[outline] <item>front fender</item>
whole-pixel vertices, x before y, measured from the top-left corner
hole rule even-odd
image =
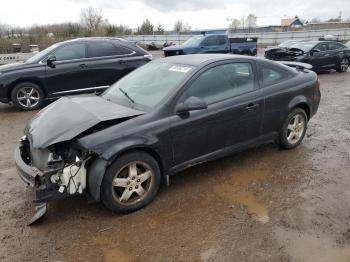
[[[153,137],[139,136],[126,140],[122,140],[117,143],[114,144],[109,147],[102,152],[101,157],[106,160],[111,162],[112,161],[121,153],[125,151],[130,150],[134,148],[147,147],[151,148],[152,146],[158,142],[158,139],[157,139]]]
[[[143,149],[147,151],[151,151],[156,153],[158,156],[158,152],[149,146],[146,146],[153,142],[156,142],[157,140],[152,141],[145,137],[140,137],[130,140],[122,141],[111,146],[95,159],[93,161],[90,166],[88,170],[88,179],[89,191],[91,196],[95,202],[100,202],[100,190],[103,178],[109,165],[120,155],[125,152],[134,149]]]
[[[99,157],[95,158],[97,159],[94,159],[90,166],[89,166],[87,174],[89,190],[91,196],[93,200],[93,201],[98,202],[100,201],[100,189],[104,175],[109,164],[109,162]]]

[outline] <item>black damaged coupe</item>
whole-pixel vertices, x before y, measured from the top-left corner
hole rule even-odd
[[[308,65],[300,63],[291,63],[294,68],[264,59],[242,56],[212,54],[169,57],[151,62],[132,72],[114,84],[101,95],[87,95],[62,98],[40,111],[26,127],[25,133],[15,151],[16,164],[21,178],[36,189],[37,212],[30,223],[35,221],[46,212],[46,202],[72,195],[84,194],[92,201],[101,201],[112,211],[125,213],[137,210],[147,205],[154,199],[162,180],[168,185],[170,176],[190,166],[218,158],[267,141],[274,140],[283,148],[290,149],[299,145],[305,134],[308,122],[317,111],[320,100],[320,84],[316,74],[308,69]]]

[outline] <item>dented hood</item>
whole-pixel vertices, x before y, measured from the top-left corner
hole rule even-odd
[[[33,148],[45,148],[56,143],[70,140],[87,130],[103,121],[122,119],[144,114],[145,112],[132,109],[106,100],[98,96],[92,95],[94,96],[86,96],[66,97],[62,98],[40,111],[31,121],[26,128],[25,132],[31,141]]]

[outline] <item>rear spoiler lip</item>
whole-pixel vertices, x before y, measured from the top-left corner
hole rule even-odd
[[[280,63],[290,67],[294,67],[298,69],[309,69],[309,70],[313,68],[314,67],[310,64],[300,62],[288,61],[277,61]]]

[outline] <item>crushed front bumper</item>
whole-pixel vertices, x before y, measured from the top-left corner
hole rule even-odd
[[[23,157],[23,141],[19,141],[21,142],[16,146],[14,156],[17,169],[19,175],[22,180],[27,184],[34,188],[36,194],[36,198],[33,203],[36,203],[35,212],[32,218],[29,220],[28,225],[30,225],[37,221],[46,214],[47,207],[47,202],[49,201],[58,199],[66,197],[66,194],[58,192],[57,185],[53,185],[50,181],[50,176],[58,172],[56,170],[50,171],[45,173],[34,167],[26,163]]]
[[[21,141],[16,147],[14,156],[17,170],[20,177],[24,182],[32,187],[34,187],[36,182],[36,177],[39,176],[43,176],[43,174],[41,171],[34,167],[29,165],[23,160],[22,156],[22,152],[21,150],[23,145]]]

